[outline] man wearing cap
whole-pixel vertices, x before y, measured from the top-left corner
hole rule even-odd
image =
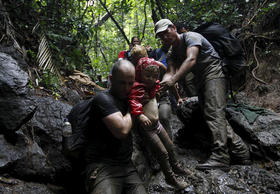
[[[198,94],[199,101],[204,117],[212,135],[213,143],[211,155],[206,162],[202,164],[198,164],[196,168],[200,170],[213,169],[228,169],[230,161],[229,150],[227,144],[227,140],[229,140],[231,151],[236,161],[240,164],[245,164],[249,163],[249,152],[247,147],[239,136],[235,134],[225,118],[226,98],[226,82],[224,74],[222,70],[221,60],[218,54],[210,43],[200,34],[193,32],[186,32],[179,35],[173,23],[167,19],[162,19],[155,24],[155,30],[156,36],[160,38],[165,44],[172,46],[167,58],[168,65],[168,69],[161,83],[161,90],[165,90],[173,86],[179,79],[184,77],[187,73],[192,72],[195,77],[195,83]]]

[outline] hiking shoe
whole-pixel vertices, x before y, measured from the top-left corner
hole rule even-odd
[[[205,163],[199,164],[196,166],[197,171],[198,170],[209,170],[214,169],[229,170],[229,164],[227,163],[222,162],[209,158]]]

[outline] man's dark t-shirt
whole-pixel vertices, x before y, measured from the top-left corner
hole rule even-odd
[[[87,140],[87,144],[85,154],[85,159],[87,164],[96,163],[100,162],[105,163],[112,165],[117,164],[125,164],[129,162],[131,158],[132,152],[132,137],[130,133],[127,138],[123,139],[118,139],[114,137],[110,131],[106,126],[102,120],[104,117],[117,112],[121,112],[123,116],[127,113],[128,107],[127,100],[120,100],[112,95],[109,90],[107,90],[96,95],[93,100],[92,104],[92,108],[90,114],[91,118],[90,122],[90,126],[86,133]]]

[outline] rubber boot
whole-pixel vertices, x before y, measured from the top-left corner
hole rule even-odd
[[[182,189],[187,188],[185,187],[189,186],[189,184],[182,180],[182,181],[177,180],[175,176],[174,172],[173,172],[168,160],[163,159],[159,159],[159,163],[163,172],[164,176],[165,174],[166,183],[172,186],[177,189]]]
[[[229,124],[228,122],[227,124],[227,133],[229,146],[230,150],[229,149],[231,156],[231,164],[245,165],[249,165],[251,164],[249,148],[248,147],[244,142],[233,130]]]
[[[227,171],[228,169],[229,171],[229,154],[227,152],[220,150],[214,150],[211,155],[207,161],[201,164],[198,164],[195,169],[202,170],[219,169]]]

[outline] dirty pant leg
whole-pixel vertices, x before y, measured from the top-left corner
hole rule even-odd
[[[94,187],[90,194],[117,194],[122,193],[123,188],[123,184],[121,179],[113,178],[109,178],[102,181]]]
[[[248,159],[250,154],[249,151],[248,147],[241,138],[241,137],[236,134],[233,130],[229,123],[227,121],[227,131],[228,141],[230,152],[231,153],[233,157],[241,158],[245,158]]]
[[[166,178],[169,178],[173,176],[174,174],[171,168],[169,161],[169,157],[168,152],[166,148],[158,135],[158,134],[148,131],[141,129],[143,130],[142,132],[145,137],[145,140],[150,147],[154,154],[156,155],[161,168]],[[170,139],[166,132],[165,131],[166,136]],[[161,132],[162,134],[162,131]]]
[[[159,109],[159,118],[160,122],[163,126],[164,130],[165,129],[169,136],[172,141],[172,137],[173,137],[171,128],[169,120],[170,120],[171,116],[171,105],[167,103],[163,103],[165,104],[160,104]]]
[[[125,185],[123,182],[123,180],[115,178],[110,178],[104,180],[97,185],[96,186],[91,193],[92,194],[119,194],[123,193],[132,194],[145,194],[147,193],[143,184],[129,184]],[[124,191],[126,192],[123,192]]]
[[[199,100],[205,120],[212,134],[213,142],[212,155],[215,159],[220,160],[224,160],[224,162],[229,162],[229,157],[227,145],[227,133],[225,113],[226,103],[226,84],[224,78],[218,78],[206,81],[205,80],[205,85],[201,89],[199,93]]]
[[[175,147],[172,141],[169,137],[166,131],[167,130],[162,129],[160,133],[158,135],[166,149],[168,153],[169,159],[171,164],[176,164],[177,162],[177,156],[175,151]]]
[[[88,191],[92,194],[112,194],[127,193],[140,194],[144,193],[145,194],[147,193],[141,180],[135,168],[132,164],[128,164],[125,166],[111,166],[104,164],[98,164],[95,169],[95,170],[91,172],[89,177],[87,180],[87,185]],[[94,179],[90,179],[91,176],[96,176],[96,178]]]

